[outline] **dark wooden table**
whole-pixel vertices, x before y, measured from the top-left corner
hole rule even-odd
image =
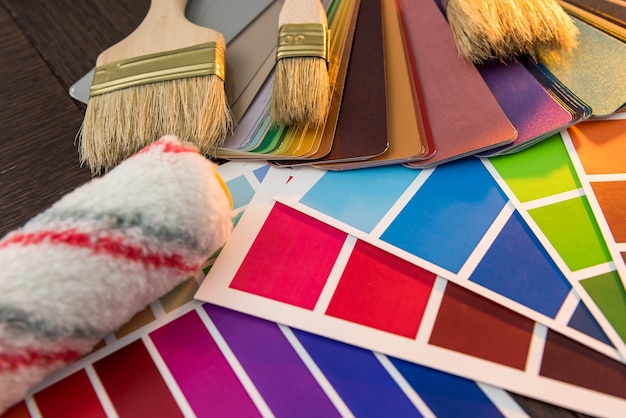
[[[85,106],[68,96],[68,88],[94,66],[97,55],[103,50],[122,39],[136,27],[148,10],[150,0],[0,0],[0,139],[0,237],[20,226],[35,215],[43,211],[61,197],[78,186],[90,180],[92,176],[88,168],[79,166],[75,137],[84,115]],[[511,394],[529,415],[536,417],[582,417],[583,415],[517,395]]]

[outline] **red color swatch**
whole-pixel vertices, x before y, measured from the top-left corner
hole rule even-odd
[[[138,340],[94,363],[93,365],[113,405],[121,418],[128,417],[183,417],[170,391],[163,380],[151,357],[141,340]]]
[[[434,274],[362,241],[357,241],[326,312],[329,315],[409,338],[415,338],[436,277]]]
[[[546,339],[544,354],[541,366],[540,375],[607,394],[626,399],[626,365],[601,354],[549,329]]]
[[[321,222],[277,202],[270,213],[232,281],[229,287],[307,309],[313,309],[318,299],[345,239],[346,234]]]
[[[429,343],[504,365],[524,370],[533,329],[534,322],[483,297],[452,283],[448,281]]]
[[[41,413],[44,418],[89,416],[90,417],[106,417],[105,412],[101,405],[85,371],[81,370],[50,386],[34,395],[34,399]]]

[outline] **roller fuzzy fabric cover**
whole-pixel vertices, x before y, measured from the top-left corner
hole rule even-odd
[[[226,241],[232,228],[230,195],[217,173],[216,165],[172,136],[167,136],[140,151],[100,178],[96,178],[68,194],[47,210],[32,219],[21,228],[6,235],[0,242],[0,414],[23,398],[30,389],[53,371],[89,352],[104,336],[120,327],[137,312],[195,272]]]

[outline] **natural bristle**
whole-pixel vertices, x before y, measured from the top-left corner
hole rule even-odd
[[[89,100],[83,124],[79,133],[79,151],[82,164],[86,162],[94,173],[106,171],[162,136],[170,134],[176,135],[179,139],[196,145],[200,152],[207,155],[213,153],[232,129],[233,122],[230,110],[225,96],[223,80],[216,76],[201,76],[154,83],[127,88],[93,97]]]
[[[559,50],[571,51],[576,45],[578,30],[571,19],[556,0],[448,0],[446,7],[446,14],[460,54],[477,64],[495,60],[504,61],[523,55],[535,60],[540,53],[548,53]]]
[[[330,86],[326,60],[321,58],[313,57],[291,57],[278,60],[276,64],[274,81],[270,112],[272,120],[277,124],[302,127],[309,126],[318,126],[324,123],[328,112],[330,97]]]

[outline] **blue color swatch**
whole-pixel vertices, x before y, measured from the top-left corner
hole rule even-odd
[[[508,200],[481,162],[475,158],[468,158],[439,166],[428,178],[382,235],[381,239],[399,248],[453,272],[458,272],[503,208]]]
[[[579,303],[568,323],[569,326],[581,332],[609,345],[613,345],[612,344],[602,329],[586,306],[582,303]]]
[[[262,183],[266,175],[269,170],[270,166],[271,165],[267,164],[254,170],[253,169],[253,173],[259,182]]]
[[[515,211],[507,222],[504,227],[470,277],[470,280],[546,315],[552,318],[556,316],[564,300],[570,291],[572,287],[526,224],[519,213]]]
[[[448,417],[452,418],[461,417],[480,417],[484,418],[495,417],[503,417],[502,413],[498,410],[475,382],[456,376],[401,360],[390,358],[393,364],[406,380],[416,391],[437,417],[443,418]]]
[[[422,416],[402,391],[375,356],[373,352],[298,330],[293,330],[294,333],[342,399],[356,417],[418,417]]]

